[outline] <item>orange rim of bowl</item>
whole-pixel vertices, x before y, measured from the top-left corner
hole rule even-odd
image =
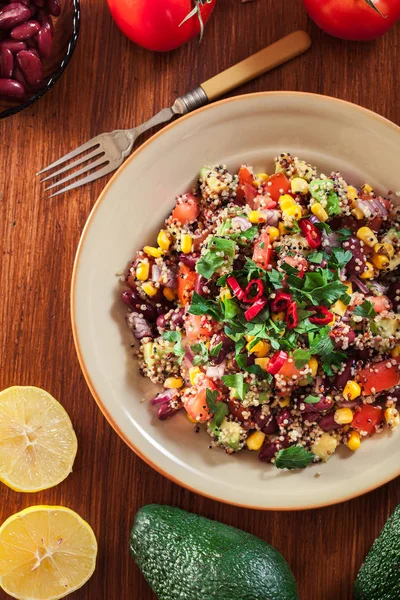
[[[153,141],[182,122],[201,112],[205,112],[217,106],[233,102],[239,102],[252,97],[286,96],[290,97],[299,96],[323,99],[328,102],[350,106],[392,128],[400,135],[400,127],[388,119],[366,108],[348,101],[320,94],[292,91],[271,91],[245,94],[224,99],[209,104],[183,116],[162,128],[136,149],[120,168],[114,174],[101,193],[91,211],[82,232],[75,258],[72,275],[70,296],[71,308],[71,319],[74,343],[79,363],[89,389],[93,397],[104,416],[114,430],[130,449],[157,472],[169,480],[194,493],[215,501],[252,510],[279,511],[283,512],[315,509],[335,505],[358,497],[368,493],[388,483],[400,475],[400,466],[395,474],[371,486],[351,494],[332,501],[316,503],[308,506],[294,507],[280,507],[250,506],[240,502],[229,501],[198,490],[163,470],[147,456],[123,433],[102,401],[91,379],[81,351],[75,313],[75,292],[78,267],[81,253],[93,216],[103,201],[109,189],[122,170],[141,152],[147,148]]]

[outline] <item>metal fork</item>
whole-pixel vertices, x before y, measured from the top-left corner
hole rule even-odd
[[[37,175],[41,175],[58,167],[62,167],[43,178],[41,182],[48,181],[81,165],[83,166],[45,188],[45,191],[58,187],[86,173],[93,172],[53,193],[50,198],[93,181],[110,173],[118,168],[130,154],[135,142],[140,135],[152,127],[166,122],[176,115],[183,115],[204,105],[244,83],[305,52],[311,45],[311,39],[305,31],[297,31],[283,38],[277,42],[203,83],[197,88],[176,99],[172,107],[163,109],[151,119],[133,129],[121,130],[100,134],[76,149],[40,171]],[[74,162],[69,163],[73,158],[78,158]]]

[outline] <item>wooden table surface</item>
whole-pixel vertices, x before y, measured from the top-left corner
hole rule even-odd
[[[281,513],[239,509],[205,499],[170,483],[135,456],[116,435],[101,414],[87,388],[76,357],[70,325],[69,289],[74,257],[82,228],[105,182],[101,180],[89,186],[52,200],[46,200],[34,175],[44,165],[98,133],[141,123],[188,89],[293,30],[303,27],[312,34],[314,45],[307,55],[239,89],[237,93],[267,90],[301,90],[339,97],[365,106],[400,124],[399,81],[400,25],[384,38],[371,44],[346,43],[324,35],[307,18],[300,0],[258,0],[244,4],[237,0],[220,0],[200,46],[196,41],[170,54],[154,54],[140,49],[124,38],[113,23],[104,0],[82,0],[83,23],[79,43],[70,66],[52,91],[36,105],[14,117],[0,121],[0,319],[0,389],[17,384],[44,387],[62,402],[71,416],[80,444],[73,474],[57,488],[28,496],[14,492],[0,484],[0,522],[15,512],[34,504],[61,504],[73,508],[92,524],[99,541],[98,567],[90,583],[70,597],[77,600],[150,600],[155,598],[128,553],[129,532],[137,509],[145,504],[155,502],[171,504],[241,528],[258,535],[281,551],[288,561],[299,584],[301,600],[349,600],[355,574],[374,539],[400,499],[400,479],[368,495],[337,506],[306,512]]]

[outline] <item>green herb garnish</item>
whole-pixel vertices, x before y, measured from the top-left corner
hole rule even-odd
[[[361,304],[354,309],[353,314],[361,317],[370,319],[376,316],[377,314],[372,303],[370,301],[366,300]]]
[[[228,415],[229,411],[228,407],[225,403],[221,401],[217,401],[219,394],[218,390],[212,391],[206,388],[206,402],[209,410],[214,415],[211,423],[216,427],[220,427],[225,417]]]
[[[229,375],[224,376],[221,378],[227,387],[234,389],[240,399],[243,401],[249,389],[249,385],[244,382],[244,376],[240,372],[235,374]]]
[[[296,349],[293,354],[293,358],[295,362],[295,367],[300,370],[306,365],[311,358],[312,355],[311,355],[310,351],[303,349]]]
[[[196,271],[207,279],[210,279],[217,270],[224,266],[228,267],[232,264],[236,249],[236,245],[233,240],[220,237],[212,237],[208,244],[208,247],[206,252],[199,260],[196,265]]]
[[[192,361],[194,366],[205,365],[209,363],[208,349],[204,342],[200,342],[191,346],[190,347],[192,351],[195,355]]]
[[[305,403],[310,404],[316,404],[320,401],[320,397],[312,395],[308,395],[304,400]]]
[[[297,445],[284,449],[280,450],[277,455],[275,461],[275,466],[280,469],[290,469],[288,470],[305,468],[306,467],[313,462],[314,454],[309,451],[298,445]]]
[[[174,355],[178,357],[180,363],[182,361],[185,353],[185,350],[182,345],[182,336],[181,332],[175,331],[166,331],[161,336],[169,342],[174,343],[174,347],[173,349]]]

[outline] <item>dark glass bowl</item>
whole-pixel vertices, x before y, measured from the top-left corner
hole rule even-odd
[[[78,38],[80,26],[80,0],[61,0],[61,4],[62,10],[60,16],[54,20],[54,38],[53,53],[51,57],[43,60],[43,65],[45,74],[45,78],[43,86],[40,90],[36,90],[22,102],[0,99],[0,119],[4,118],[19,112],[30,106],[44,95],[48,91],[49,91],[61,76],[69,62],[74,51]]]

